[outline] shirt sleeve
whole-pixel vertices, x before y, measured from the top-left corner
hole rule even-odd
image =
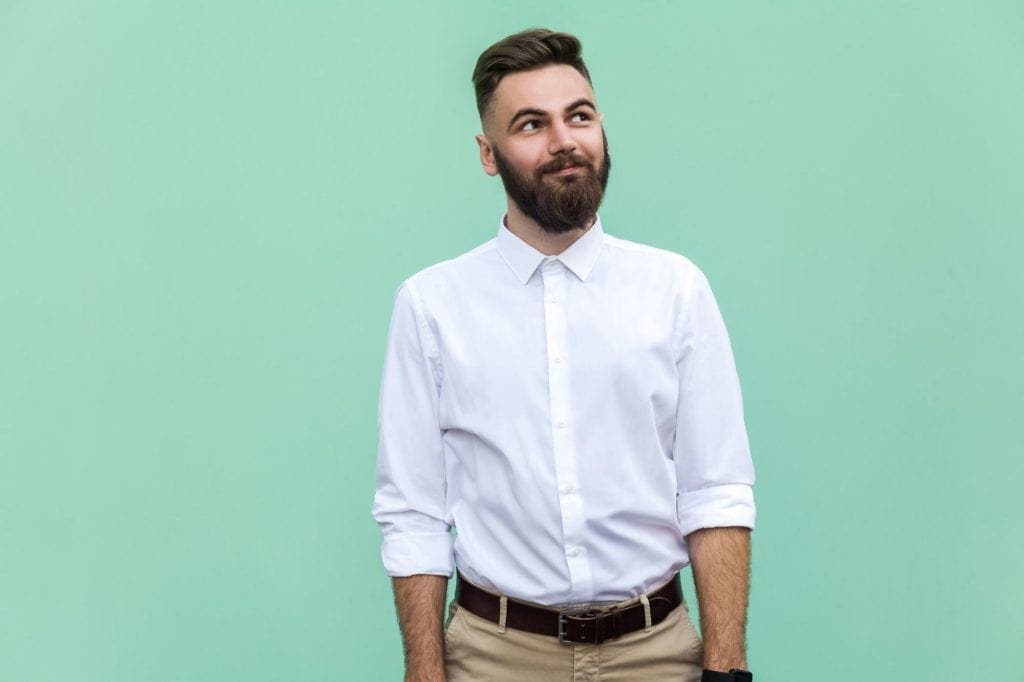
[[[744,420],[741,391],[729,338],[715,298],[704,274],[695,268],[681,322],[677,361],[679,388],[673,456],[677,471],[677,514],[683,536],[702,528],[730,526],[754,527],[755,511],[753,496],[754,472]]]
[[[373,514],[382,532],[382,560],[388,576],[405,576],[420,574],[453,575],[452,541],[449,524],[445,520],[445,470],[438,416],[439,394],[442,379],[439,353],[412,283],[407,280],[396,291],[388,333],[378,409],[378,446]]]

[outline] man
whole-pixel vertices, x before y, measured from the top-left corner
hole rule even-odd
[[[395,294],[379,403],[377,488],[373,512],[383,532],[382,558],[392,580],[406,653],[406,680],[746,680],[745,629],[749,579],[749,533],[754,524],[753,473],[731,345],[706,277],[684,256],[607,235],[597,214],[611,169],[607,139],[577,38],[537,28],[507,37],[481,54],[473,76],[483,133],[476,138],[484,172],[501,177],[509,201],[495,238],[452,260],[422,270],[404,281]],[[704,637],[698,638],[680,591],[678,571],[692,563]],[[442,628],[446,584],[457,568],[456,599]]]

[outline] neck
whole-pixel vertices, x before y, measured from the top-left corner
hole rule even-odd
[[[552,233],[545,230],[536,222],[524,214],[514,202],[509,199],[505,225],[511,232],[535,249],[545,255],[557,255],[563,252],[585,233],[595,223],[596,215],[591,217],[584,225],[564,233]]]

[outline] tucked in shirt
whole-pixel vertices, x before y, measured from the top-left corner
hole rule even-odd
[[[545,256],[508,230],[502,219],[496,237],[460,256],[423,269],[405,280],[395,292],[379,398],[377,478],[373,514],[382,531],[382,561],[389,576],[424,574],[452,575],[454,566],[471,582],[517,599],[558,606],[624,600],[653,589],[689,563],[687,534],[703,527],[754,526],[753,469],[744,421],[740,387],[728,334],[706,276],[684,255],[607,235],[599,219],[558,256]]]

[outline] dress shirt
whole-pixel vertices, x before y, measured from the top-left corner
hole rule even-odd
[[[421,270],[398,286],[389,327],[379,403],[377,478],[373,514],[382,531],[382,560],[389,576],[424,574],[452,575],[454,565],[471,582],[509,597],[555,606],[625,600],[657,587],[690,562],[686,535],[702,527],[754,526],[753,469],[743,415],[740,387],[727,332],[705,274],[683,255],[607,235],[599,219],[559,256],[545,256],[508,230],[502,219],[496,237],[460,256]]]

